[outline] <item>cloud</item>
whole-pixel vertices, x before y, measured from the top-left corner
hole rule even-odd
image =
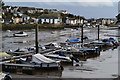
[[[4,0],[2,1],[9,2],[118,2],[120,0],[63,0],[65,1],[61,0]]]
[[[78,5],[85,6],[113,6],[113,2],[117,2],[120,0],[2,0],[5,2],[43,2],[49,5],[55,5],[57,4],[48,3],[46,2],[62,2],[63,5],[64,3],[65,2],[69,2],[69,5],[73,6],[77,4],[74,4],[74,2],[78,2]],[[68,5],[66,3],[64,4]],[[60,4],[61,4],[62,3],[60,3]]]

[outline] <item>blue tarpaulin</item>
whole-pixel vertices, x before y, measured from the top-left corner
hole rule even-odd
[[[66,41],[76,42],[80,41],[80,39],[71,39],[69,40]]]

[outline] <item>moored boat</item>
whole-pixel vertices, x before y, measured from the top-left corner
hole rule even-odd
[[[20,59],[20,57],[18,61],[18,59],[13,63],[6,63],[2,62],[1,65],[2,63],[2,70],[6,72],[8,71],[11,72],[19,72],[17,71],[25,73],[32,71],[31,72],[35,70],[45,71],[48,70],[61,70],[64,68],[60,65],[60,61],[56,61],[48,58],[40,54],[34,54],[36,55],[32,55],[26,56],[26,59],[24,56],[24,59]],[[31,74],[30,72],[29,74]]]
[[[61,61],[63,63],[70,63],[71,61],[70,57],[57,55],[55,54],[45,54],[47,55],[43,55],[45,56],[56,61]]]
[[[23,37],[28,36],[28,34],[24,32],[17,32],[19,33],[14,33],[13,36],[18,37]]]
[[[35,52],[35,51],[34,47],[30,47],[32,48],[18,48],[18,49],[14,51],[10,50],[5,53],[7,53],[11,55],[17,56],[22,55],[33,53]]]

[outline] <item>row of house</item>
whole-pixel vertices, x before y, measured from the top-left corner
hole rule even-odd
[[[60,13],[67,14],[69,13],[65,10],[59,10],[59,11],[56,9],[45,9],[41,8],[27,7],[18,7],[14,6],[16,7],[10,6],[4,6],[3,8],[5,14],[5,12],[16,13],[16,12],[27,13],[33,14],[37,12],[38,13],[44,12],[53,13],[58,13],[59,12]]]
[[[87,20],[83,19],[79,19],[71,18],[67,18],[66,20],[66,24],[77,25],[75,24],[79,25],[77,24],[82,24],[87,23]]]
[[[40,24],[64,24],[62,23],[66,24],[75,25],[89,23],[88,20],[87,20],[83,18],[77,17],[78,18],[74,17],[66,17],[65,22],[63,22],[63,16],[60,15],[63,14],[70,14],[65,10],[59,10],[59,11],[55,9],[45,9],[39,8],[23,7],[16,7],[8,6],[4,6],[3,8],[2,15],[5,15],[5,13],[9,13],[13,14],[10,16],[6,16],[2,21],[2,23],[6,23],[9,24],[7,23],[20,24],[36,24],[38,22]],[[98,19],[91,20],[93,21],[89,24],[96,23],[101,23],[103,25],[109,24],[113,24],[115,22],[114,19],[102,18]],[[27,15],[28,13],[31,14],[35,14],[36,12],[39,13],[47,12],[51,14],[46,14],[38,15],[37,19],[36,17],[32,17]]]
[[[5,12],[14,13],[20,12],[23,13],[31,13],[32,14],[38,12],[43,12],[43,9],[41,8],[37,8],[25,7],[18,7],[14,6],[16,7],[10,6],[4,6],[3,9],[4,14]]]
[[[106,25],[115,24],[116,20],[117,19],[111,18],[101,18],[97,19],[93,19],[90,21],[91,20],[87,20],[92,24],[97,24]]]
[[[4,6],[3,8],[2,15],[6,15],[6,13],[12,13],[12,16],[7,17],[9,16],[7,16],[3,18],[2,23],[8,24],[9,23],[19,24],[20,23],[26,24],[27,23],[33,24],[37,22],[38,21],[40,21],[38,22],[42,24],[47,23],[54,24],[58,24],[62,23],[62,20],[59,14],[62,13],[63,14],[67,14],[69,13],[65,10],[59,10],[59,11],[55,9],[45,9],[39,8],[25,7],[16,7],[8,6]],[[43,13],[46,12],[51,13],[55,13],[59,15],[42,15],[38,16],[38,18],[33,17],[26,15],[28,14]]]
[[[107,18],[101,18],[96,20],[98,21],[96,22],[100,22],[103,26],[104,25],[114,24],[116,20],[117,19]]]

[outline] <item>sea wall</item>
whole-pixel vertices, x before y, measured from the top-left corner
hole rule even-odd
[[[10,24],[8,25],[2,24],[1,28],[2,26],[2,30],[24,30],[31,29],[35,29],[36,26],[40,27],[38,28],[49,29],[63,29],[64,27],[60,24]]]

